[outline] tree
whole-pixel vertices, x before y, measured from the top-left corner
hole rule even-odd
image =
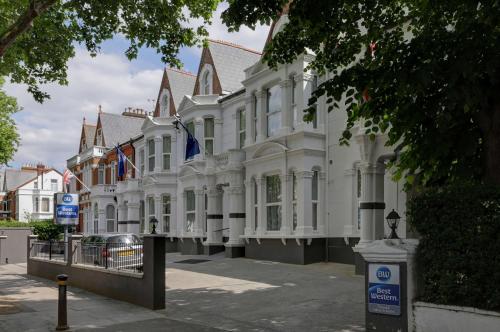
[[[126,54],[129,59],[136,58],[140,48],[144,46],[156,49],[162,56],[162,61],[178,68],[181,64],[177,57],[179,49],[184,46],[193,46],[201,43],[207,35],[205,27],[209,22],[220,0],[179,0],[175,1],[155,0],[110,0],[106,1],[96,0],[10,0],[0,2],[0,76],[10,76],[11,82],[27,84],[28,90],[39,103],[50,96],[40,89],[39,85],[50,82],[56,82],[60,84],[67,84],[67,61],[75,55],[75,44],[84,44],[93,56],[100,51],[100,44],[119,33],[131,42]],[[189,22],[190,18],[200,20],[199,26],[194,26]]]
[[[19,137],[15,123],[11,116],[19,110],[17,103],[15,98],[6,95],[2,88],[5,80],[0,76],[0,166],[6,165],[8,161],[12,159],[13,155],[17,151],[17,147],[19,143]]]
[[[258,22],[268,23],[278,18],[284,7],[290,21],[265,49],[265,59],[272,68],[291,61],[308,49],[313,51],[317,57],[309,66],[320,74],[329,73],[325,82],[320,85],[309,102],[311,104],[322,95],[326,95],[330,110],[346,110],[347,124],[340,143],[347,144],[352,136],[351,128],[359,122],[369,135],[387,133],[388,143],[399,151],[399,158],[394,162],[398,176],[405,176],[410,185],[416,174],[424,186],[462,179],[474,179],[500,185],[500,3],[496,1],[358,0],[294,0],[288,4],[288,0],[229,0],[230,6],[223,14],[223,20],[234,31],[242,25],[253,26]],[[312,107],[306,117],[311,117]]]

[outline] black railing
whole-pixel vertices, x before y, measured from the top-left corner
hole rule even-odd
[[[30,257],[61,261],[65,261],[65,252],[67,243],[63,241],[34,241],[31,246]]]
[[[107,269],[123,270],[135,272],[142,272],[143,266],[143,243],[117,243],[95,244],[88,244],[79,242],[77,245],[73,254],[73,263],[91,266],[100,267]]]

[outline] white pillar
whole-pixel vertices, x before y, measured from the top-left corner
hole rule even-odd
[[[245,242],[239,237],[244,234],[245,208],[245,202],[244,189],[241,185],[239,186],[230,186],[226,191],[229,196],[229,239],[225,246],[243,246]]]
[[[223,134],[223,130],[222,128],[223,124],[223,120],[219,118],[215,118],[214,121],[214,136],[215,134],[214,141],[214,146],[213,153],[214,155],[219,154],[223,152],[223,140],[222,142]]]
[[[171,201],[171,208],[170,229],[170,236],[178,236],[180,232],[179,227],[178,220],[182,220],[178,218],[178,208],[177,204],[178,200],[176,195],[171,195],[170,199]]]
[[[117,208],[118,210],[118,221],[117,219],[118,225],[118,231],[121,232],[127,232],[127,223],[126,225],[127,219],[126,221],[127,213],[127,207],[125,204],[121,203],[122,204],[119,204]]]
[[[158,223],[156,225],[156,232],[158,233],[162,233],[162,227],[163,223],[162,218],[162,196],[159,194],[155,194],[154,198],[155,206],[155,216],[158,221]],[[151,227],[150,229],[150,233],[152,231]]]
[[[196,189],[194,190],[195,196],[195,216],[194,235],[197,237],[203,237],[204,235],[203,223],[205,218],[204,201],[204,194],[205,194],[203,189]]]
[[[204,123],[202,118],[197,118],[194,120],[195,130],[195,137],[198,142],[199,142],[200,146],[200,154],[195,155],[194,158],[196,160],[200,160],[204,158],[205,149],[204,144],[204,126],[203,128]]]
[[[319,189],[318,206],[317,215],[318,221],[318,225],[317,232],[320,234],[324,234],[326,229],[327,215],[327,207],[325,203],[326,201],[326,172],[319,172],[318,191]]]
[[[312,195],[312,183],[313,171],[302,171],[297,173],[297,223],[296,234],[301,235],[309,235],[313,233],[312,218],[312,205],[311,201]]]
[[[179,237],[184,237],[186,232],[187,221],[186,214],[186,199],[187,195],[185,190],[183,190],[180,195],[181,199],[178,203],[178,214],[180,222],[179,229]]]
[[[139,234],[140,230],[140,203],[136,202],[129,202],[128,205],[128,220],[134,223],[131,223],[127,224],[127,232],[137,234]]]
[[[250,235],[254,234],[255,226],[254,224],[255,220],[255,212],[254,205],[255,207],[254,194],[254,184],[252,179],[245,181],[245,218],[246,218],[244,234],[246,235]]]
[[[257,121],[258,129],[257,142],[263,142],[267,137],[267,125],[266,112],[266,108],[267,90],[261,90],[256,92],[257,104]]]
[[[261,235],[262,235],[266,232],[267,228],[266,223],[266,217],[265,204],[264,200],[266,196],[265,193],[266,188],[265,187],[265,178],[264,176],[260,178],[256,178],[257,187],[258,193],[257,192],[258,204],[258,221],[256,230],[256,234]]]
[[[292,129],[292,125],[291,120],[292,120],[291,107],[291,93],[290,95],[291,79],[287,79],[280,82],[281,92],[281,128],[280,130],[281,134],[286,134],[290,133]]]
[[[181,156],[179,156],[177,146],[177,136],[173,131],[171,137],[170,135],[171,141],[171,159],[170,164],[171,172],[177,172],[177,166],[179,158],[183,158],[181,153]]]
[[[207,176],[207,180],[208,184],[207,189],[207,238],[204,244],[207,245],[222,245],[223,241],[222,240],[222,224],[223,216],[222,212],[219,208],[218,200],[221,193],[217,188],[215,184],[216,180],[214,175],[210,176]]]
[[[255,128],[253,126],[253,115],[252,113],[254,105],[253,106],[254,101],[253,94],[252,96],[251,94],[246,96],[245,101],[245,130],[246,134],[245,141],[245,147],[254,143],[254,136],[255,138],[254,132]]]
[[[281,224],[281,228],[280,230],[283,235],[289,235],[292,233],[293,225],[292,226],[293,221],[292,200],[292,188],[291,177],[289,174],[285,173],[286,174],[281,176],[281,200],[282,206],[281,213],[282,217]]]
[[[155,155],[155,163],[154,172],[157,173],[161,172],[162,168],[162,137],[160,136],[156,136],[154,137]]]
[[[99,234],[106,233],[107,231],[107,226],[105,210],[99,207],[98,212],[98,232]]]

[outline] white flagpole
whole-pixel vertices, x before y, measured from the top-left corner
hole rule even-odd
[[[68,169],[67,169],[80,184],[84,187],[90,192],[91,191],[90,188],[85,185],[75,174]]]
[[[135,169],[138,174],[140,174],[140,172],[138,168],[134,165],[121,149],[120,150],[122,153],[126,161],[128,161],[133,168]],[[117,149],[116,148],[117,147],[119,147],[117,143],[116,145],[115,143],[115,148],[113,148],[109,150],[109,151]]]

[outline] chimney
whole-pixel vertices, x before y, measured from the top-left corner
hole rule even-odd
[[[122,114],[123,116],[136,117],[141,118],[145,118],[147,114],[143,109],[139,108],[126,107],[124,112]]]

